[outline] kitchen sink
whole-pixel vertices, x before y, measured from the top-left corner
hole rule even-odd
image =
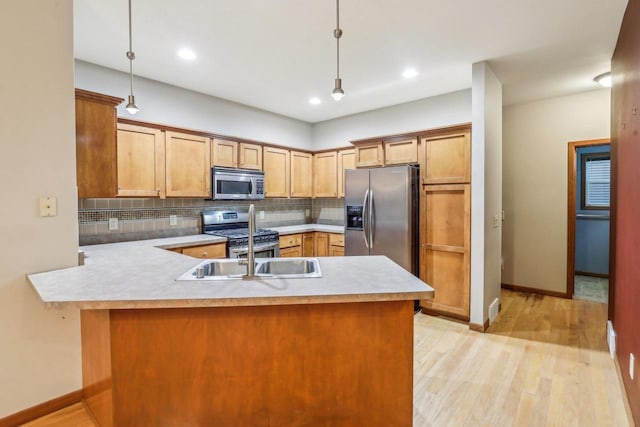
[[[265,259],[256,259],[255,268],[257,278],[318,278],[322,276],[318,260],[314,258],[269,258]],[[208,260],[204,261],[192,268],[177,279],[177,281],[217,281],[235,279],[242,279],[247,272],[247,268],[246,264],[241,264],[238,259],[221,259],[217,260]]]

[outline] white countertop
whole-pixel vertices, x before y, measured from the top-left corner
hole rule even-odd
[[[266,227],[266,228],[277,231],[282,235],[295,234],[300,233],[317,231],[321,232],[340,233],[340,234],[344,233],[344,226],[329,225],[323,224],[302,224],[300,225],[289,226],[273,227]]]
[[[84,266],[28,275],[28,279],[47,307],[73,307],[81,309],[156,308],[270,305],[355,302],[423,299],[433,294],[433,289],[387,258],[382,256],[360,257],[319,257],[323,278],[236,280],[199,282],[179,282],[174,280],[203,260],[161,249],[182,246],[224,242],[221,238],[202,235],[87,246],[83,247],[86,257]]]

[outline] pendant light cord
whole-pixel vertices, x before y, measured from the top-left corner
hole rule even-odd
[[[339,0],[336,0],[336,30],[334,31],[334,35],[336,38],[337,47],[336,50],[336,62],[337,66],[336,71],[336,78],[340,79],[339,74],[339,65],[340,59],[339,50],[340,50],[339,46],[339,41],[342,34],[339,23]]]
[[[132,65],[134,58],[135,60],[135,55],[132,50],[132,13],[131,0],[128,0],[129,25],[129,51],[127,52],[127,56],[130,62],[130,94],[133,95],[133,76]]]

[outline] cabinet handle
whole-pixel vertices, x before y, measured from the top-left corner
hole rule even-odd
[[[203,256],[208,256],[208,252],[205,251],[202,255]]]

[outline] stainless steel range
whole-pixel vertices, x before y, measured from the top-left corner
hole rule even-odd
[[[204,210],[202,214],[202,233],[227,238],[227,258],[246,258],[248,250],[248,212],[235,211],[229,210]],[[279,232],[266,229],[257,229],[253,236],[255,256],[261,258],[279,257]]]

